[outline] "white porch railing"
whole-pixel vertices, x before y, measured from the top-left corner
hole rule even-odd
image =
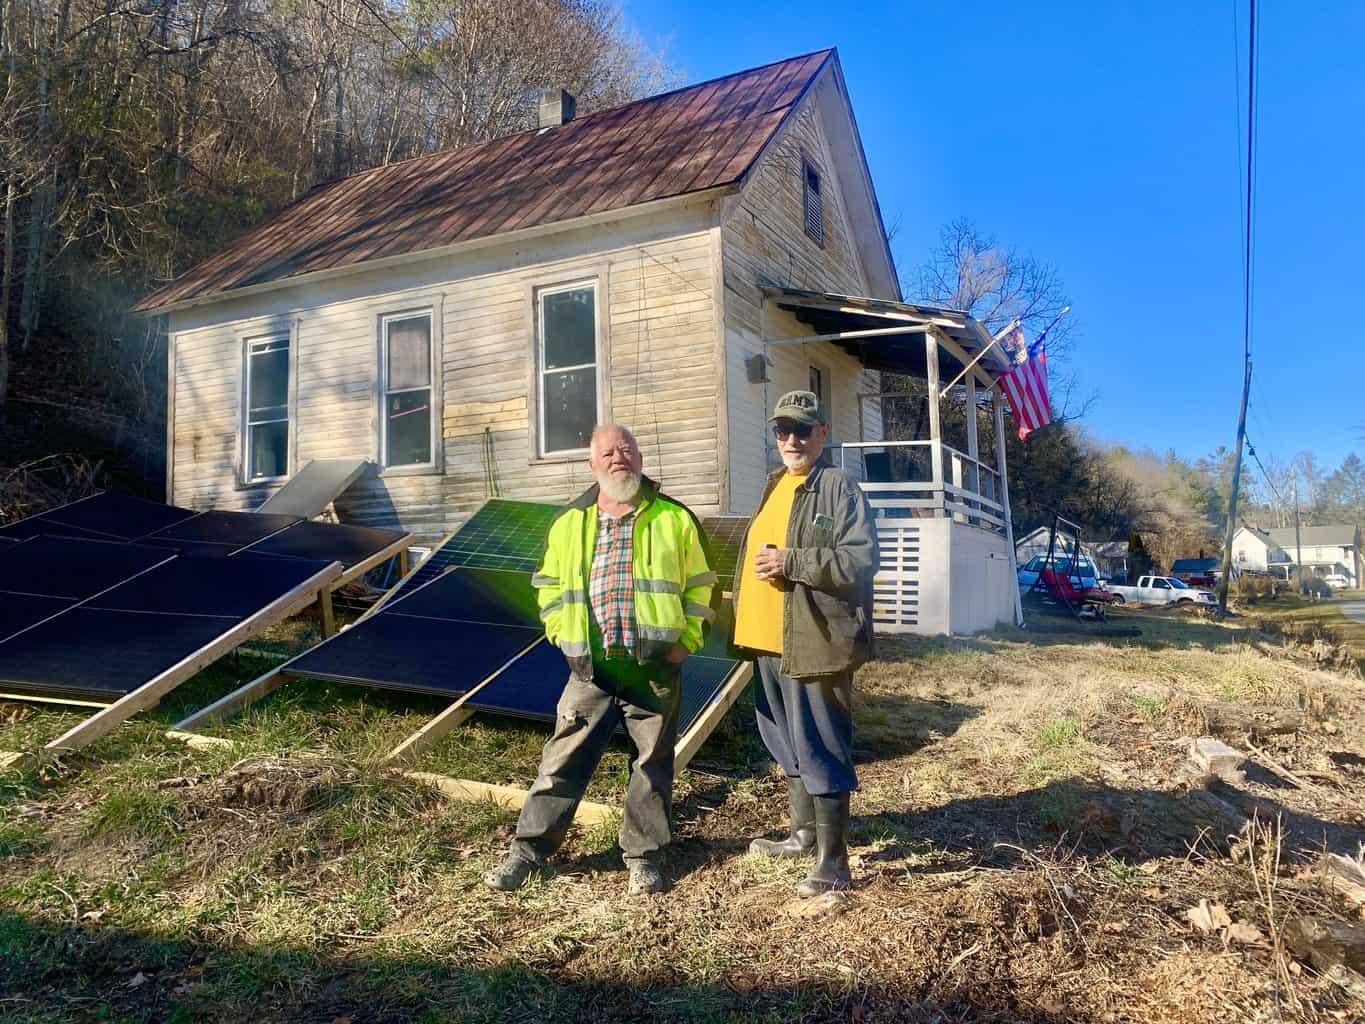
[[[998,470],[938,440],[914,441],[872,441],[837,444],[834,463],[858,479],[879,519],[910,518],[947,518],[1002,534],[1006,532],[1006,515]]]

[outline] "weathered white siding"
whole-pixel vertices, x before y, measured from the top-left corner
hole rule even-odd
[[[491,443],[496,487],[503,497],[564,501],[579,492],[590,480],[585,458],[546,460],[531,457],[532,289],[541,283],[596,279],[602,340],[608,367],[606,406],[609,416],[633,428],[641,442],[647,472],[701,514],[719,510],[717,315],[715,303],[714,206],[708,203],[593,231],[569,232],[534,246],[487,250],[476,256],[373,270],[342,280],[174,316],[175,377],[172,501],[192,507],[254,508],[272,489],[238,486],[243,338],[293,330],[297,399],[292,438],[295,470],[315,458],[378,456],[378,322],[382,314],[431,307],[441,354],[443,472],[412,474],[392,471],[363,480],[349,491],[343,511],[349,522],[398,526],[428,538],[451,529],[490,493],[484,448]]]
[[[722,225],[724,256],[724,321],[727,359],[730,492],[730,511],[748,513],[756,507],[769,464],[767,416],[782,392],[807,387],[812,362],[829,370],[833,442],[881,438],[880,413],[875,403],[859,403],[857,395],[879,390],[879,375],[868,371],[854,358],[832,343],[769,346],[768,384],[747,383],[744,360],[762,351],[762,334],[798,336],[814,332],[771,306],[763,313],[760,286],[771,285],[862,296],[870,292],[854,246],[816,96],[811,95],[763,155],[739,197],[727,204]],[[815,167],[822,179],[823,245],[815,243],[804,231],[803,157]]]

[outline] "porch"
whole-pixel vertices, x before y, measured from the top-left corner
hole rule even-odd
[[[984,327],[967,314],[952,310],[872,299],[771,288],[765,290],[763,337],[765,354],[778,346],[836,344],[872,370],[901,377],[903,386],[859,395],[858,439],[835,438],[828,450],[834,464],[858,478],[876,515],[881,561],[875,584],[874,620],[880,633],[968,634],[1006,622],[1022,623],[1017,583],[1004,442],[1004,400],[996,383],[1010,363]]]

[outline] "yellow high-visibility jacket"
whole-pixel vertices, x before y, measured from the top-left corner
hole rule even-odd
[[[636,660],[642,664],[662,662],[677,642],[693,653],[704,645],[704,627],[715,619],[713,600],[717,578],[709,563],[698,522],[688,508],[660,493],[657,484],[645,477],[641,486],[642,498],[635,514],[632,542]],[[577,676],[592,677],[591,618],[588,602],[590,570],[595,546],[598,489],[595,484],[566,507],[551,525],[540,570],[532,577],[548,640],[562,650]]]

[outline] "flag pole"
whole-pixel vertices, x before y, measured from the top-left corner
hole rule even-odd
[[[948,385],[942,389],[939,395],[940,399],[946,397],[957,384],[961,382],[985,355],[1013,331],[1020,326],[1021,320],[1015,319],[1001,331],[993,337],[990,343],[986,345]]]

